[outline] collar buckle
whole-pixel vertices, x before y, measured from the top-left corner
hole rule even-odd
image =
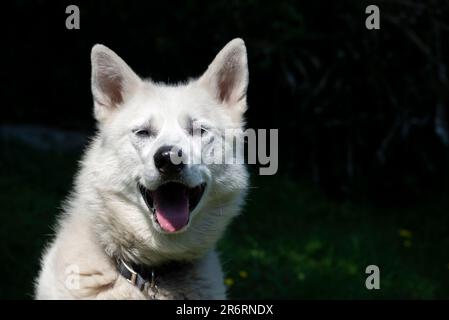
[[[131,276],[130,278],[126,278],[126,280],[130,283],[136,286],[137,280],[138,273],[136,272],[128,265],[121,259],[119,259],[119,262],[130,272]]]

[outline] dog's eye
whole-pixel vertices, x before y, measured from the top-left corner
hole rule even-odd
[[[148,129],[137,129],[133,130],[134,134],[140,137],[147,137],[151,136],[151,131]]]

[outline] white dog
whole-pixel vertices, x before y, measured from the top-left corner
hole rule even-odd
[[[206,158],[214,155],[206,150],[220,150],[233,141],[223,142],[224,130],[230,128],[238,129],[243,127],[248,77],[246,49],[242,39],[234,39],[223,48],[201,77],[182,84],[168,85],[140,79],[121,58],[105,46],[95,45],[92,50],[92,87],[95,117],[98,123],[98,132],[84,155],[74,188],[56,227],[56,237],[46,250],[42,260],[42,268],[36,284],[36,299],[221,299],[226,297],[221,267],[214,248],[230,220],[239,213],[247,190],[248,176],[245,164],[206,164],[212,161],[192,163],[191,158],[201,151]],[[183,161],[176,163],[173,156],[180,156]],[[195,128],[199,128],[200,136],[194,134]],[[189,146],[190,152],[183,152]]]

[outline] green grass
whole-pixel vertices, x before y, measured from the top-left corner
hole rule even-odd
[[[368,204],[336,203],[327,199],[312,187],[280,176],[258,177],[253,175],[252,188],[243,214],[234,221],[219,245],[231,298],[298,298],[305,299],[328,298],[334,299],[361,298],[449,298],[449,206],[446,200],[440,200],[400,209],[378,208]],[[61,202],[70,190],[79,155],[70,155],[54,152],[38,152],[16,144],[2,142],[0,161],[1,174],[0,183],[0,272],[3,276],[0,286],[0,298],[30,298],[32,294],[33,280],[38,270],[38,262],[43,246],[50,238],[51,230]],[[369,291],[365,287],[365,267],[371,264],[379,265],[381,272],[381,289]]]
[[[444,201],[403,209],[381,209],[366,205],[347,203],[333,203],[309,187],[297,185],[289,179],[276,177],[257,177],[253,183],[255,187],[243,215],[236,219],[220,245],[225,262],[228,277],[234,280],[229,290],[232,297],[324,299],[419,298],[449,298],[449,233],[448,205]],[[378,265],[381,273],[380,290],[367,290],[365,286],[365,267],[371,264]],[[245,279],[239,275],[242,270],[248,274]]]

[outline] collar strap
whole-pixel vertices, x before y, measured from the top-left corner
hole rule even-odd
[[[149,272],[139,273],[135,271],[132,267],[125,263],[122,259],[117,259],[117,268],[120,274],[129,282],[137,287],[141,291],[147,290],[149,288],[155,288],[155,274],[154,269],[149,270]]]

